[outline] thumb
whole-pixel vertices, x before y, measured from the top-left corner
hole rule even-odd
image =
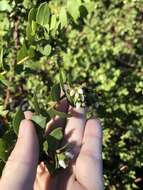
[[[33,189],[34,180],[35,180],[37,166],[38,162],[39,152],[39,145],[37,135],[34,127],[32,122],[26,119],[21,122],[18,137],[18,139],[14,149],[11,154],[6,164],[0,183],[0,189],[7,190],[11,189],[18,190],[25,190],[23,189],[29,190]]]

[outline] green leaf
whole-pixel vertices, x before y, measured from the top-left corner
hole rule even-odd
[[[74,105],[72,97],[71,97],[65,89],[65,84],[68,84],[69,86],[69,79],[67,78],[65,73],[63,69],[62,71],[60,68],[60,84],[63,90],[64,91],[66,96],[68,100],[71,105]]]
[[[56,151],[58,149],[60,142],[63,138],[63,132],[61,127],[55,129],[48,135],[47,139],[48,145],[49,150]]]
[[[8,152],[8,145],[4,139],[0,138],[0,160],[5,161],[7,160]]]
[[[23,0],[23,5],[26,9],[30,9],[32,5],[32,1],[28,0]]]
[[[31,40],[32,40],[33,37],[36,33],[37,28],[36,17],[37,9],[36,8],[32,8],[29,12],[28,18],[28,22],[26,31],[28,39]]]
[[[50,55],[52,49],[50,45],[47,45],[42,48],[40,46],[39,50],[43,55],[48,56]]]
[[[5,117],[7,115],[8,111],[9,110],[5,110],[3,105],[0,105],[0,116]]]
[[[49,25],[50,19],[50,10],[47,2],[45,2],[41,4],[38,9],[36,16],[36,22],[42,26],[46,26]]]
[[[32,8],[29,12],[28,17],[28,21],[31,26],[32,22],[32,21],[36,21],[36,17],[37,9],[36,8]]]
[[[66,80],[65,72],[61,69],[60,68],[59,76],[60,80],[60,84],[64,92],[64,87]]]
[[[35,47],[33,46],[31,46],[28,51],[28,55],[30,59],[34,57],[35,55]]]
[[[59,18],[61,25],[61,29],[64,27],[66,27],[68,23],[67,19],[67,15],[66,10],[64,7],[62,7],[60,13]]]
[[[17,138],[15,134],[15,133],[11,127],[10,129],[6,131],[2,137],[7,143],[11,148],[15,143]]]
[[[46,124],[47,118],[41,115],[33,115],[31,120],[33,121],[39,126],[44,129],[45,127],[46,129]]]
[[[37,23],[34,21],[32,21],[31,26],[31,31],[32,31],[31,35],[34,36],[36,33],[37,27]]]
[[[17,59],[18,62],[22,60],[28,56],[28,53],[27,48],[25,44],[23,44],[21,48],[18,52]]]
[[[28,23],[26,29],[26,35],[29,41],[32,41],[33,39],[33,34],[31,25]]]
[[[12,9],[7,0],[4,0],[0,1],[0,11],[6,11],[11,12],[12,10]]]
[[[37,92],[37,90],[34,94],[33,101],[34,108],[36,113],[39,114],[41,113],[40,104],[39,106],[37,95],[36,96]]]
[[[13,85],[2,75],[0,75],[0,82],[9,88]]]
[[[61,152],[63,153],[57,154],[58,162],[59,167],[66,169],[68,167],[68,163],[69,163],[67,158],[65,154],[66,153]]]
[[[56,29],[57,24],[57,20],[56,15],[52,15],[51,17],[50,30],[52,30]]]
[[[61,92],[60,84],[56,84],[52,87],[51,91],[51,95],[52,101],[56,101],[55,102],[60,100],[60,96]]]
[[[46,154],[48,151],[48,142],[46,141],[44,141],[43,145],[43,149]]]
[[[81,0],[68,0],[67,3],[67,9],[69,13],[72,17],[75,23],[76,22],[77,22],[78,17],[79,19],[80,14],[79,7],[80,7],[82,3]]]
[[[63,112],[60,112],[54,109],[55,108],[50,108],[48,111],[49,114],[51,118],[54,118],[56,116],[60,116],[60,118],[66,118],[72,116]]]
[[[55,129],[48,135],[51,136],[58,140],[62,140],[63,136],[63,129],[60,127],[59,127]]]
[[[25,117],[23,111],[22,112],[21,108],[19,108],[14,117],[13,122],[13,127],[15,134],[18,134],[20,124],[23,119],[25,119]]]

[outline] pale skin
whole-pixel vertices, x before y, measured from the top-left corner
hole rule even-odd
[[[102,163],[102,132],[101,127],[99,123],[96,119],[91,119],[86,122],[85,115],[85,109],[77,109],[69,108],[65,102],[60,104],[58,109],[67,112],[69,109],[73,116],[69,118],[67,123],[64,129],[65,142],[71,143],[75,144],[74,145],[73,151],[75,155],[74,159],[66,170],[61,171],[59,175],[53,177],[49,173],[43,162],[37,167],[38,163],[39,151],[39,145],[37,135],[33,124],[30,120],[32,113],[28,111],[25,114],[25,120],[21,121],[19,132],[18,139],[14,149],[11,154],[7,162],[0,181],[0,189],[5,190],[10,190],[8,189],[17,190],[58,190],[103,190]],[[57,117],[54,121],[49,122],[47,125],[48,131],[52,126],[56,127],[57,122],[59,126],[63,126],[63,122]]]

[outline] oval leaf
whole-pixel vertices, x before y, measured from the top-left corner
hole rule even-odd
[[[43,115],[33,115],[31,120],[33,121],[39,126],[44,129],[45,127],[46,129],[46,124],[47,118],[42,116]]]
[[[47,139],[48,145],[49,150],[54,151],[55,151],[59,148],[60,142],[63,138],[63,132],[61,127],[55,129],[48,135]]]
[[[29,12],[28,16],[28,20],[29,24],[32,24],[32,21],[36,21],[36,13],[37,9],[36,8],[32,8]]]
[[[52,119],[53,118],[56,116],[60,116],[60,118],[64,118],[71,117],[71,115],[69,114],[67,114],[63,112],[58,111],[53,108],[50,108],[48,111],[48,113]]]
[[[59,18],[61,25],[61,29],[64,27],[66,27],[68,23],[67,19],[67,15],[66,10],[64,7],[62,7],[60,13]]]
[[[39,48],[39,50],[43,55],[48,56],[50,55],[52,49],[50,45],[46,45],[45,47],[41,48]]]
[[[60,84],[56,84],[52,87],[51,92],[51,97],[53,101],[59,101],[60,100],[60,96],[61,92]]]
[[[51,20],[50,26],[50,30],[52,30],[56,29],[57,23],[57,19],[55,15],[52,15]]]
[[[23,119],[25,119],[25,117],[23,111],[22,112],[21,108],[19,108],[14,117],[13,122],[13,128],[15,133],[18,134],[20,124]]]
[[[36,16],[36,22],[41,25],[44,26],[45,26],[49,25],[50,17],[50,10],[48,6],[48,3],[45,2],[41,4],[38,9]]]
[[[7,0],[3,0],[1,1],[0,2],[0,11],[4,11],[11,12],[12,9]]]

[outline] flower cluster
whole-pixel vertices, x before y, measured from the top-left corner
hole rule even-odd
[[[69,93],[71,98],[72,98],[74,106],[77,108],[84,108],[86,106],[85,101],[85,97],[83,89],[80,87],[76,87],[75,89],[71,89]]]

